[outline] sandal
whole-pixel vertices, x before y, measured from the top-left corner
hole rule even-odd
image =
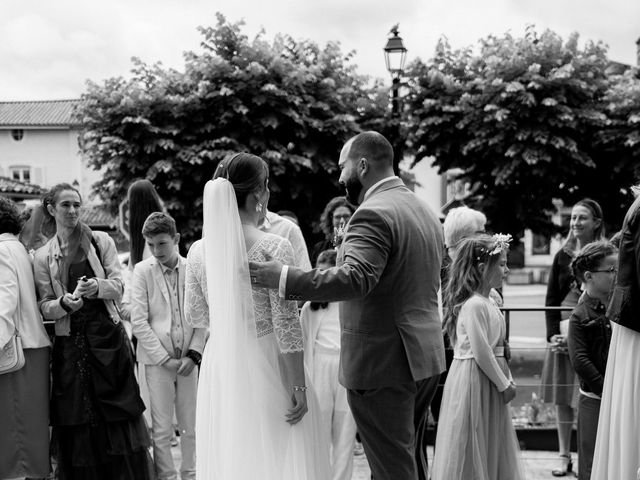
[[[573,465],[571,456],[568,454],[561,454],[559,455],[563,460],[563,468],[559,468],[555,469],[551,472],[554,477],[563,477],[569,475],[573,470]]]

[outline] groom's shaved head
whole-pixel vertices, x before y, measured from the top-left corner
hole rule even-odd
[[[373,131],[368,131],[359,134],[353,137],[345,144],[345,148],[348,148],[348,158],[357,160],[364,157],[373,164],[373,168],[379,168],[392,167],[394,154],[393,149],[390,143],[384,136],[377,132]]]

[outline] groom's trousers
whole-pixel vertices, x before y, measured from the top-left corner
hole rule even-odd
[[[427,480],[426,432],[428,408],[435,391],[440,374],[423,380],[371,390],[348,390],[348,399],[371,470],[373,480]]]

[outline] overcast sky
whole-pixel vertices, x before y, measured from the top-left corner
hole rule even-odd
[[[439,37],[444,34],[455,48],[475,44],[479,38],[508,31],[521,36],[527,24],[535,24],[539,30],[550,28],[565,37],[576,30],[583,40],[601,40],[608,44],[610,59],[636,65],[636,41],[640,36],[640,0],[285,0],[23,0],[0,0],[0,101],[78,98],[83,91],[86,78],[98,82],[110,77],[129,74],[132,55],[148,63],[161,61],[164,65],[182,69],[184,51],[199,50],[200,35],[197,31],[198,25],[215,25],[215,13],[219,11],[230,20],[245,20],[247,33],[253,35],[262,27],[270,38],[277,33],[287,33],[296,38],[309,38],[321,43],[338,40],[345,51],[356,50],[355,62],[362,73],[387,79],[382,51],[390,27],[399,21],[401,34],[409,51],[408,58],[429,58]]]

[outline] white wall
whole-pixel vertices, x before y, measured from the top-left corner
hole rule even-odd
[[[50,128],[36,129],[24,129],[24,137],[18,141],[12,139],[11,130],[0,129],[0,175],[10,177],[10,166],[23,165],[32,167],[30,182],[47,188],[61,182],[72,183],[76,180],[84,200],[89,203],[92,199],[90,193],[92,184],[100,178],[100,173],[90,169],[82,159],[78,145],[78,132],[70,129],[54,129]]]
[[[438,173],[436,168],[431,166],[431,158],[425,158],[414,167],[411,171],[415,176],[418,183],[415,188],[416,195],[427,203],[435,212],[439,214],[441,208],[444,203],[443,183],[442,178]]]

